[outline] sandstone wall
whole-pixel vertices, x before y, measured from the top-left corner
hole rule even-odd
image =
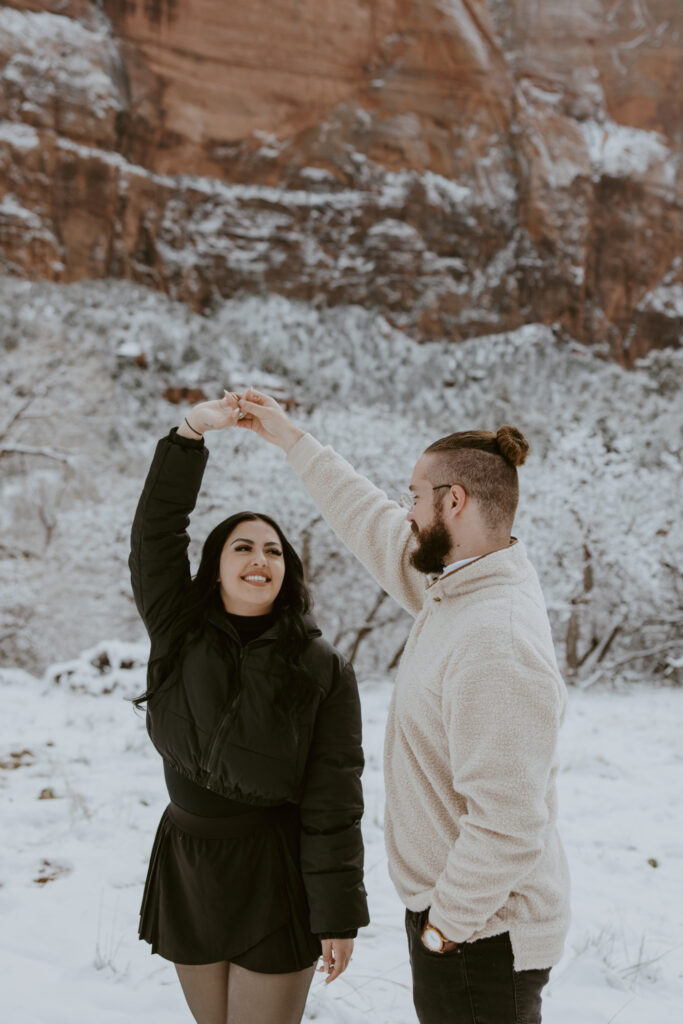
[[[537,321],[559,324],[578,340],[600,345],[625,364],[654,347],[680,343],[683,313],[681,136],[683,131],[683,7],[678,0],[358,0],[253,0],[248,4],[201,0],[17,0],[0,8],[0,257],[9,272],[61,281],[114,276],[140,281],[203,309],[221,297],[272,290],[322,304],[357,302],[382,310],[392,322],[422,338],[461,338]]]

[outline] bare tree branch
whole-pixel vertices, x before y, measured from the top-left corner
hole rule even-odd
[[[620,658],[610,663],[606,668],[610,669],[632,661],[662,653],[673,648],[681,647],[682,643],[680,639],[674,639],[650,648],[638,650]]]
[[[681,639],[675,639],[655,646],[651,648],[640,649],[622,657],[599,668],[588,678],[582,681],[580,685],[580,689],[586,689],[594,684],[604,674],[629,662],[651,657],[665,652],[669,650],[681,647]]]
[[[377,598],[373,607],[367,616],[364,623],[357,632],[354,642],[347,656],[348,660],[352,662],[356,655],[361,642],[372,630],[373,626],[373,621],[380,608],[388,596],[385,591],[380,590]]]
[[[303,528],[300,532],[301,542],[301,560],[304,571],[304,578],[312,583],[315,578],[311,566],[311,537],[312,531],[316,524],[322,521],[322,516],[318,514],[311,519]]]
[[[47,447],[18,444],[0,446],[0,458],[6,455],[13,454],[20,454],[44,457],[49,458],[64,463],[68,465],[72,465],[72,457],[66,454]]]
[[[395,653],[393,657],[387,667],[386,671],[389,672],[394,670],[397,666],[405,648],[407,640],[407,637],[401,644]]]
[[[52,509],[48,508],[44,501],[42,501],[39,510],[39,518],[45,529],[46,533],[45,547],[47,548],[50,544],[57,521],[56,517]]]
[[[31,395],[12,415],[4,427],[0,429],[0,441],[4,440],[13,426],[21,416],[24,411],[31,405],[35,397],[34,395]]]
[[[28,396],[26,400],[11,416],[7,423],[0,430],[0,441],[3,441],[16,422],[21,418],[23,414],[37,398],[44,397],[47,393],[47,389],[41,391],[33,392]]]

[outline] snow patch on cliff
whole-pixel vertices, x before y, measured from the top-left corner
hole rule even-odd
[[[427,171],[421,177],[428,200],[437,206],[448,206],[459,207],[467,203],[475,202],[476,196],[471,189],[443,176]]]
[[[12,193],[6,193],[3,197],[0,203],[0,217],[5,217],[14,220],[21,220],[26,227],[37,229],[42,228],[42,223],[39,217],[32,211],[21,205]]]
[[[58,115],[67,122],[71,116],[75,128],[82,119],[82,111],[86,110],[97,119],[103,119],[123,106],[118,89],[103,62],[112,51],[112,42],[107,32],[91,27],[76,19],[46,12],[20,11],[3,6],[0,10],[0,53],[8,55],[2,71],[2,78],[15,86],[19,94],[10,101],[21,112],[33,111],[48,125],[53,126],[53,113],[47,109],[56,102]]]
[[[16,149],[27,151],[34,149],[39,145],[39,136],[37,131],[31,125],[3,120],[0,123],[0,143],[5,143]]]
[[[672,154],[664,137],[655,132],[637,129],[609,121],[599,123],[593,120],[588,120],[579,123],[595,172],[613,177],[643,176],[654,167],[660,167],[667,178],[667,184],[674,184]]]
[[[683,257],[677,257],[659,285],[645,296],[638,306],[639,311],[645,311],[659,313],[668,318],[683,318],[683,283],[681,279],[683,266]],[[680,327],[683,331],[683,322]]]
[[[378,247],[382,249],[386,246],[395,246],[400,249],[405,247],[413,251],[420,251],[425,249],[425,242],[417,230],[412,226],[404,222],[391,218],[387,218],[372,226],[367,233],[368,242],[371,248]]]

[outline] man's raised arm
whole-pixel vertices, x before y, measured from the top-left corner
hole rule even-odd
[[[273,398],[251,389],[238,399],[243,415],[238,425],[252,431],[285,451],[289,462],[326,520],[341,540],[365,566],[384,590],[412,615],[416,615],[422,606],[425,586],[424,576],[410,565],[409,558],[413,543],[411,529],[400,506],[389,499],[385,493],[355,471],[351,465],[330,447],[322,447],[317,440],[295,425]]]

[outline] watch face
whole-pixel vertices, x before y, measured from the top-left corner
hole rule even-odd
[[[427,925],[427,927],[424,932],[423,938],[426,945],[430,950],[436,951],[440,951],[442,947],[442,941],[440,936],[437,931]]]

